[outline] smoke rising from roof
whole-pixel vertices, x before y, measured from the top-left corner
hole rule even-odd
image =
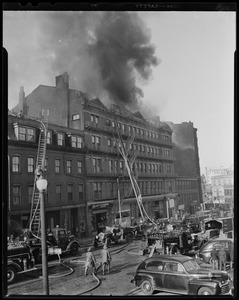
[[[45,53],[53,72],[60,73],[67,71],[70,76],[70,84],[72,88],[79,89],[100,98],[106,98],[115,103],[120,103],[130,108],[137,109],[140,100],[143,96],[143,92],[139,85],[147,84],[151,77],[152,73],[152,67],[157,66],[159,61],[154,54],[155,52],[154,46],[150,42],[150,31],[145,26],[138,14],[126,12],[60,12],[52,14],[44,14],[41,20],[40,42],[41,50]]]

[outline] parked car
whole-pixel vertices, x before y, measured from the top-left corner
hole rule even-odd
[[[15,245],[13,244],[8,246],[7,253],[7,283],[10,284],[14,283],[19,273],[25,273],[31,271],[36,270],[35,265],[34,257],[33,256],[30,248],[28,245],[20,244]]]
[[[193,295],[220,295],[231,294],[233,287],[233,282],[227,272],[215,270],[217,271],[200,268],[194,258],[179,254],[173,255],[155,255],[143,261],[138,267],[135,275],[131,282],[138,286],[140,286],[145,295],[151,295],[156,290],[178,294]]]
[[[227,239],[217,238],[213,238],[207,242],[200,248],[198,253],[197,256],[206,263],[210,263],[211,261],[211,253],[214,246],[216,247],[216,250],[218,250],[223,247],[224,247],[225,250],[227,255],[227,261],[230,261],[229,249],[228,247],[229,243],[233,243],[233,239]]]

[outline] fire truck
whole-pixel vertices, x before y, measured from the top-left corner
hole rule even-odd
[[[18,243],[16,244],[12,243],[8,245],[7,254],[7,283],[10,284],[14,283],[18,275],[23,273],[30,272],[36,270],[34,255],[32,253],[31,248],[30,246],[25,244],[26,243]]]
[[[200,241],[196,241],[194,242],[192,238],[190,233],[182,231],[168,232],[163,231],[159,231],[157,232],[151,233],[147,235],[147,245],[151,251],[161,252],[163,254],[174,254],[178,253],[185,254],[192,250],[197,250],[199,246]]]

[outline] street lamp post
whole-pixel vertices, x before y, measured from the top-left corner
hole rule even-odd
[[[47,180],[43,178],[41,176],[37,179],[36,184],[40,194],[40,205],[41,225],[41,234],[42,254],[42,267],[43,287],[43,291],[45,295],[49,295],[49,290],[48,273],[48,269],[47,258],[48,252],[47,254],[46,235],[45,216],[45,209],[44,196],[43,194],[47,187]]]

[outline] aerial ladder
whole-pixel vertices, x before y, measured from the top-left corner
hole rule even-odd
[[[148,216],[148,215],[144,207],[141,192],[138,184],[133,172],[133,166],[136,156],[134,155],[131,159],[129,154],[130,148],[130,143],[131,145],[134,139],[134,136],[129,137],[124,146],[124,142],[122,137],[119,131],[118,126],[116,126],[117,130],[117,134],[118,138],[114,137],[117,143],[117,147],[125,163],[125,165],[128,175],[130,179],[131,185],[133,189],[139,209],[140,215],[141,215],[142,223],[144,223],[148,220],[156,226],[158,225]],[[117,125],[117,118],[115,114],[115,119]]]
[[[49,114],[49,110],[42,110],[41,116],[41,120],[39,121],[41,124],[39,139],[36,166],[34,182],[32,198],[31,205],[31,209],[29,223],[29,230],[34,237],[39,238],[41,237],[40,210],[40,194],[37,188],[36,183],[38,179],[42,174],[44,172],[45,166],[46,147],[47,137],[48,118]]]

